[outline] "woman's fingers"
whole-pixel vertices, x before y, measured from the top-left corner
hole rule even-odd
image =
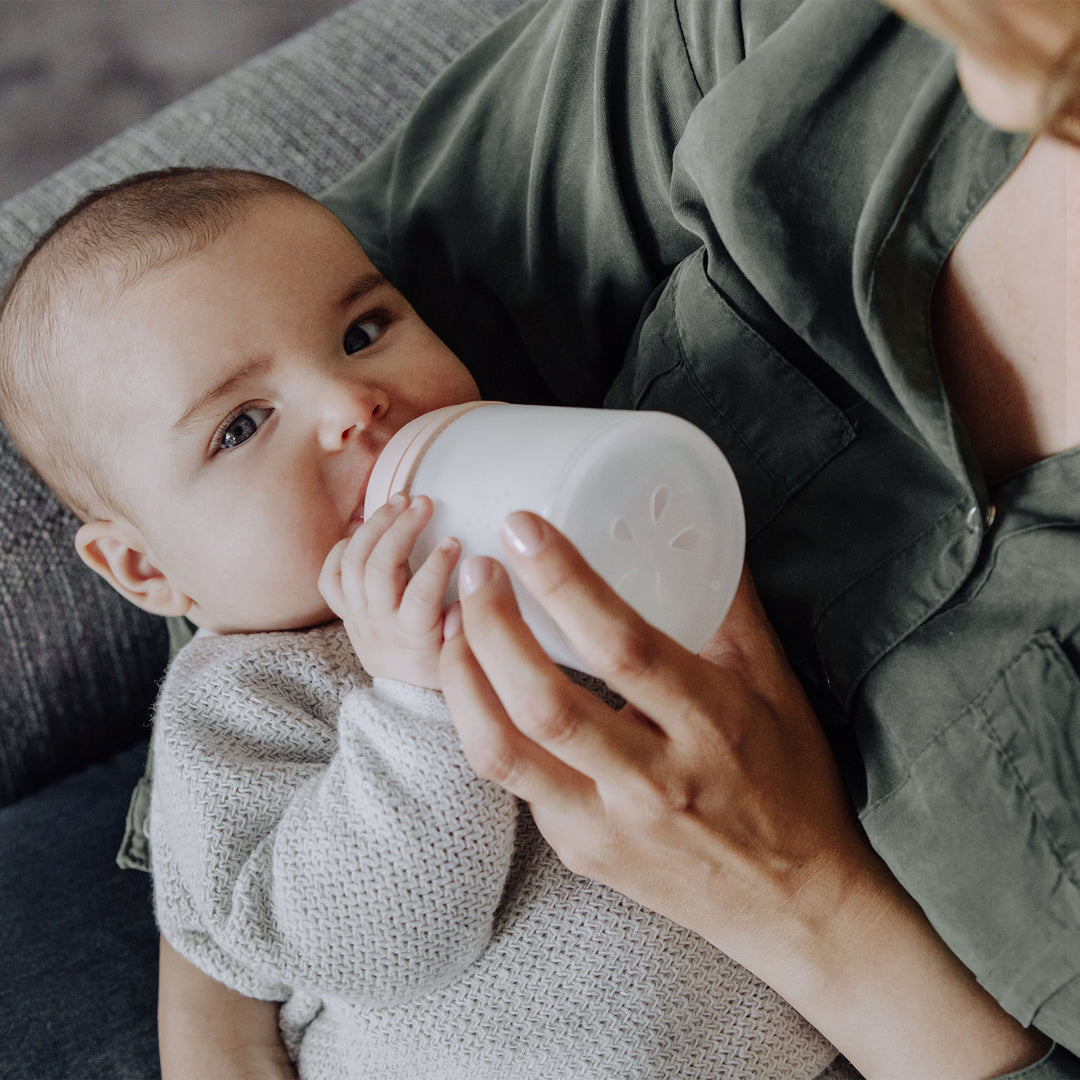
[[[789,710],[793,697],[802,697],[801,687],[788,662],[783,647],[760,602],[748,566],[744,565],[738,588],[723,624],[714,636],[699,653],[703,658],[737,676],[771,705],[786,714]]]
[[[544,652],[521,617],[505,570],[496,561],[474,556],[462,563],[460,585],[464,628],[473,667],[466,668],[459,658],[453,671],[442,670],[444,690],[455,714],[468,706],[457,688],[471,686],[471,697],[495,723],[486,729],[498,746],[494,752],[477,739],[478,754],[491,754],[498,773],[515,775],[515,792],[530,801],[541,796],[557,797],[551,786],[551,773],[565,774],[551,764],[555,760],[600,784],[611,782],[634,787],[645,763],[664,751],[664,736],[638,715],[614,711],[589,691],[571,681]],[[506,737],[505,724],[509,723],[546,753],[538,759],[528,748],[528,741]]]
[[[440,657],[440,683],[457,727],[464,751],[471,765],[479,775],[496,783],[528,802],[545,804],[555,812],[577,809],[595,799],[595,788],[589,780],[559,760],[521,733],[511,720],[462,633],[459,609],[453,608],[453,619],[448,619],[449,634]]]
[[[504,528],[504,544],[508,563],[521,582],[554,619],[583,660],[599,678],[649,716],[658,718],[667,733],[678,735],[684,718],[696,726],[698,719],[686,715],[687,703],[703,697],[705,671],[701,660],[643,620],[586,562],[573,546],[553,526],[534,514],[520,512],[510,515]]]

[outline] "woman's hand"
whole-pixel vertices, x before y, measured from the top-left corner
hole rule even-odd
[[[548,610],[592,669],[631,704],[616,712],[573,683],[546,658],[519,617],[505,572],[492,560],[467,560],[461,580],[466,637],[448,640],[441,663],[444,689],[475,770],[529,801],[540,829],[570,868],[608,884],[709,938],[733,955],[758,945],[766,910],[784,911],[820,873],[819,863],[859,862],[866,851],[821,730],[762,613],[746,573],[727,619],[704,656],[694,656],[643,622],[585,565],[576,551],[537,517],[514,515],[517,529],[538,528],[543,553],[531,558],[507,552],[514,571]]]
[[[320,592],[335,614],[342,619],[362,666],[371,674],[438,690],[438,663],[443,640],[444,599],[449,580],[460,554],[460,546],[454,538],[445,538],[411,575],[408,560],[418,536],[433,515],[432,501],[423,495],[412,499],[398,492],[350,536],[338,542],[325,559],[319,581]]]
[[[630,704],[616,712],[570,681],[543,653],[520,618],[505,571],[493,560],[468,558],[461,568],[463,634],[456,615],[449,618],[441,662],[442,684],[470,761],[478,772],[528,801],[539,828],[571,869],[596,878],[694,930],[770,983],[838,1046],[866,1076],[993,1076],[1035,1060],[1047,1044],[1004,1014],[949,952],[868,846],[848,804],[826,741],[745,576],[724,626],[702,656],[694,656],[644,622],[616,596],[556,530],[536,516],[518,512],[509,519],[504,545],[511,570],[553,617],[587,664]]]

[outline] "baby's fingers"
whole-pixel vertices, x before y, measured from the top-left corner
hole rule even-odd
[[[418,536],[430,519],[433,512],[431,500],[424,495],[410,499],[406,496],[405,508],[391,521],[366,557],[364,569],[364,582],[369,608],[377,612],[391,612],[397,610],[410,579],[409,558]]]
[[[338,542],[331,550],[324,563],[317,586],[330,607],[340,618],[347,618],[347,612],[366,608],[365,569],[372,552],[387,531],[408,506],[408,498],[399,492],[360,526],[353,535]]]
[[[456,538],[446,536],[428,556],[414,574],[402,596],[399,612],[399,618],[403,629],[417,635],[425,634],[440,626],[446,593],[451,576],[460,556],[461,546]]]
[[[342,583],[342,559],[346,548],[350,542],[348,537],[335,544],[324,561],[318,581],[319,592],[333,612],[340,618],[345,618],[346,604]]]

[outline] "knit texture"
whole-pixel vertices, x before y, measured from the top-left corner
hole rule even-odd
[[[443,700],[433,692],[366,677],[339,623],[312,631],[198,638],[180,653],[163,687],[154,734],[155,772],[151,827],[156,909],[165,936],[197,965],[247,995],[283,1000],[282,1030],[305,1080],[325,1078],[642,1078],[792,1078],[817,1076],[834,1058],[835,1050],[767,986],[696,936],[601,885],[569,873],[542,838],[526,810],[501,789],[477,778],[464,758]]]

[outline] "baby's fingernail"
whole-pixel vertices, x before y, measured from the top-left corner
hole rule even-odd
[[[448,641],[459,633],[462,627],[462,618],[460,606],[457,604],[453,604],[448,608],[444,618],[443,633],[444,641]]]
[[[522,556],[532,556],[539,550],[544,538],[542,526],[536,517],[521,510],[508,516],[502,526],[502,531],[511,548]]]
[[[403,492],[399,491],[392,495],[388,501],[388,505],[394,508],[402,507],[408,500],[408,496]]]
[[[466,597],[472,594],[490,579],[492,572],[491,560],[481,556],[470,556],[463,561],[459,573],[459,589],[462,596]]]

